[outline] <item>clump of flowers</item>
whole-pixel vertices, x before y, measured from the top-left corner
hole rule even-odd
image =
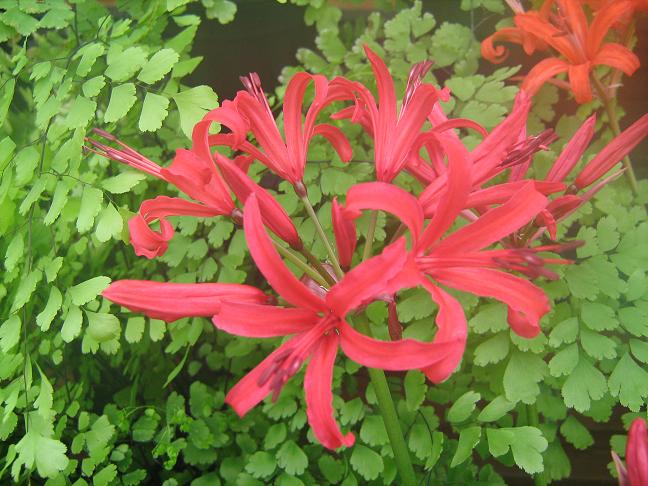
[[[137,254],[152,258],[163,254],[174,231],[168,216],[225,217],[243,227],[251,257],[268,284],[265,288],[221,283],[182,284],[124,280],[112,283],[103,293],[106,298],[133,311],[170,322],[186,316],[210,316],[216,329],[236,335],[257,338],[288,337],[283,343],[228,392],[226,400],[241,417],[270,394],[275,400],[286,383],[305,366],[304,386],[308,420],[319,443],[331,449],[354,444],[354,434],[340,431],[333,408],[332,379],[334,362],[339,351],[363,366],[391,371],[421,369],[433,384],[447,379],[459,366],[467,340],[467,321],[459,301],[448,292],[448,288],[499,301],[508,307],[508,322],[516,334],[530,338],[540,333],[540,320],[550,309],[549,300],[533,280],[558,278],[551,265],[572,263],[555,254],[572,249],[577,242],[555,242],[557,224],[620,172],[609,172],[648,132],[648,115],[639,120],[584,166],[578,165],[594,133],[594,117],[587,120],[568,144],[544,179],[533,179],[528,169],[535,153],[546,148],[556,138],[551,130],[529,137],[525,127],[530,105],[529,95],[521,90],[511,114],[489,133],[472,120],[448,119],[438,102],[450,95],[423,80],[430,63],[415,64],[399,108],[393,80],[381,58],[365,47],[377,84],[377,98],[367,86],[339,77],[332,80],[299,72],[288,84],[283,105],[283,132],[278,124],[255,73],[243,79],[245,89],[206,115],[194,128],[192,149],[179,151],[169,167],[157,165],[105,132],[96,132],[119,148],[89,139],[92,150],[173,184],[193,200],[160,196],[145,202],[130,222],[131,240]],[[375,180],[351,186],[344,200],[332,200],[332,234],[327,234],[319,221],[303,179],[310,139],[325,136],[344,162],[352,159],[352,146],[339,126],[319,119],[331,104],[340,109],[330,118],[361,125],[374,144]],[[317,258],[303,243],[293,222],[272,194],[248,177],[247,169],[258,162],[292,185],[328,253],[325,262]],[[403,338],[395,304],[402,289],[424,287],[437,309],[436,333],[432,343]],[[389,308],[389,342],[372,338],[363,310],[373,301],[385,301]],[[380,211],[396,221],[398,228],[383,241],[375,241],[376,217]],[[461,129],[478,130],[485,138],[470,152],[458,137]],[[404,171],[419,181],[419,190],[412,192],[394,183]],[[368,210],[369,226],[360,235],[356,220]],[[375,385],[378,401],[387,408],[390,397]],[[211,135],[210,126],[217,121],[229,131]],[[226,145],[237,156],[231,159],[214,149]],[[294,274],[283,260],[289,260],[300,272]],[[384,416],[393,442],[394,427]],[[159,221],[159,231],[150,226]]]

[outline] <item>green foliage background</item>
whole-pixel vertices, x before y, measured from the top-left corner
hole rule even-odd
[[[176,218],[177,232],[165,257],[152,261],[136,257],[128,244],[126,221],[144,198],[170,192],[164,184],[82,150],[84,138],[93,126],[109,130],[155,161],[169,162],[176,148],[188,146],[191,125],[218,102],[210,87],[182,84],[202,59],[191,56],[192,41],[201,22],[231,22],[237,5],[225,0],[202,0],[201,15],[187,13],[187,0],[120,2],[110,10],[93,1],[0,1],[0,39],[6,47],[0,54],[0,231],[4,270],[0,279],[0,482],[58,485],[215,484],[394,484],[396,472],[386,434],[366,372],[350,361],[338,360],[333,380],[340,423],[358,435],[357,446],[334,454],[323,450],[308,431],[299,376],[287,383],[278,402],[257,407],[242,420],[223,404],[225,392],[275,345],[267,340],[244,340],[217,333],[206,319],[186,319],[170,325],[124,312],[97,297],[111,279],[140,278],[186,282],[221,281],[263,284],[247,257],[243,234],[227,221]],[[586,421],[608,422],[615,408],[623,409],[626,424],[644,408],[648,392],[648,251],[647,182],[636,200],[619,180],[563,225],[563,234],[587,241],[578,251],[578,264],[560,269],[562,280],[544,285],[555,306],[543,323],[544,334],[530,341],[515,337],[507,327],[504,307],[464,295],[459,296],[471,318],[468,348],[459,371],[441,386],[429,386],[420,372],[388,375],[419,477],[434,484],[504,484],[495,468],[518,467],[547,481],[570,476],[570,462],[563,445],[584,449],[594,442]],[[480,74],[479,44],[468,26],[439,21],[418,2],[394,11],[346,21],[339,9],[321,0],[293,0],[304,9],[305,23],[317,26],[316,50],[299,49],[297,66],[283,69],[283,84],[298,68],[372,83],[373,76],[360,47],[366,42],[387,60],[401,94],[412,62],[434,59],[432,75],[455,94],[445,108],[454,116],[470,117],[491,130],[508,111],[517,89],[504,82],[518,71],[512,66]],[[330,197],[344,195],[353,182],[371,179],[369,143],[358,127],[341,124],[354,144],[354,162],[345,168],[326,144],[313,143],[305,180],[323,223],[330,226]],[[554,125],[562,140],[537,157],[535,169],[542,174],[583,117],[600,108],[595,102],[559,118],[552,109],[561,99],[556,88],[546,86],[537,97],[529,128],[531,132]],[[430,338],[435,310],[424,292],[413,290],[401,295],[397,307],[408,337]],[[311,223],[304,218],[295,195],[284,183],[272,188],[314,253],[323,256]],[[464,0],[456,5],[477,15],[505,14],[501,0]],[[375,336],[386,336],[386,308],[377,302],[368,309]],[[601,115],[598,141],[588,152],[587,161],[611,136]],[[612,447],[623,455],[625,436],[613,436]],[[380,218],[378,240],[395,223]],[[414,189],[414,182],[403,175],[398,182]],[[480,140],[471,134],[464,139],[472,147]]]

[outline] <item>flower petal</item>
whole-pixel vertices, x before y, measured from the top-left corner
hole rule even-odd
[[[396,371],[425,368],[444,360],[456,343],[450,342],[427,343],[409,339],[404,339],[397,341],[381,341],[367,336],[357,331],[346,322],[341,321],[338,326],[340,334],[340,343],[343,351],[350,359],[368,367]]]
[[[611,27],[620,19],[632,15],[634,8],[633,2],[625,0],[616,0],[608,3],[598,10],[590,26],[586,43],[588,55],[590,59],[594,58],[596,54],[599,50],[603,41]]]
[[[236,302],[223,302],[218,311],[212,318],[212,322],[217,328],[234,335],[260,338],[282,336],[304,332],[313,327],[319,319],[316,313],[307,309],[295,308],[284,308],[275,306]]]
[[[483,268],[457,267],[459,268],[436,269],[429,275],[442,284],[452,288],[472,293],[479,296],[494,298],[506,304],[509,308],[509,322],[514,332],[523,337],[532,338],[540,332],[539,321],[550,309],[550,304],[544,292],[537,286],[522,278],[496,270]]]
[[[636,485],[643,486],[648,484],[648,434],[646,424],[643,418],[637,418],[632,422],[628,435],[628,440],[626,448],[626,454],[627,472],[629,481],[632,486]]]
[[[507,59],[509,55],[509,50],[505,46],[499,45],[495,45],[495,43],[504,41],[522,45],[523,41],[523,32],[521,29],[514,27],[500,29],[493,34],[482,41],[481,46],[481,51],[482,57],[493,63],[497,64],[501,63]]]
[[[479,208],[496,204],[502,204],[506,202],[528,184],[529,180],[520,180],[520,181],[501,183],[471,193],[466,203],[466,208]],[[566,186],[561,182],[534,181],[533,182],[535,190],[545,195],[553,194],[565,190]]]
[[[128,221],[130,240],[136,255],[145,257],[151,259],[162,255],[168,250],[168,243],[172,238],[174,234],[174,229],[170,222],[163,218],[159,220],[160,228],[159,232],[152,229],[149,224],[142,215],[138,213]]]
[[[342,131],[338,128],[330,124],[326,124],[322,123],[315,126],[313,130],[313,136],[318,135],[322,136],[327,139],[343,162],[349,162],[352,157],[352,149],[348,140]]]
[[[447,379],[457,368],[462,358],[465,348],[468,330],[466,318],[461,304],[453,297],[426,279],[422,279],[421,283],[439,307],[436,322],[438,330],[434,338],[434,343],[447,343],[447,354],[444,359],[422,370],[433,383],[440,383]]]
[[[589,76],[592,66],[590,62],[583,63],[569,66],[568,71],[570,86],[574,95],[576,102],[581,104],[586,103],[592,100],[592,91]]]
[[[394,293],[386,291],[390,280],[402,271],[408,256],[405,250],[405,239],[401,238],[385,248],[382,253],[367,260],[354,268],[339,282],[331,288],[326,297],[326,301],[335,315],[342,318],[351,310],[363,305],[376,296],[385,293]]]
[[[244,230],[250,252],[258,268],[278,294],[290,303],[298,307],[302,307],[316,311],[328,310],[325,302],[309,291],[307,287],[292,274],[281,259],[265,229],[259,208],[257,195],[253,193],[247,199],[244,209]]]
[[[544,83],[551,78],[569,69],[569,64],[557,58],[550,57],[542,60],[536,64],[526,76],[521,86],[521,89],[526,91],[530,96],[534,96]]]
[[[489,211],[474,222],[449,235],[433,248],[431,253],[440,255],[447,254],[455,254],[463,252],[479,250],[509,235],[531,221],[547,205],[547,198],[534,189],[534,183],[530,181],[521,189],[506,203]]]
[[[267,370],[276,367],[276,357],[283,355],[288,351],[294,348],[294,344],[300,340],[300,335],[297,335],[284,343],[268,356],[241,379],[227,394],[224,401],[231,406],[240,417],[245,416],[247,412],[259,403],[270,393],[272,380],[267,380],[260,386],[262,375],[267,374]]]
[[[546,181],[563,181],[579,161],[590,142],[595,132],[596,115],[591,115],[572,137],[565,147],[545,178]]]
[[[141,280],[119,280],[111,284],[101,294],[106,298],[134,312],[141,312],[152,318],[159,319],[169,322],[185,317],[200,316],[211,317],[218,312],[223,301],[227,301],[262,304],[268,302],[268,296],[258,289],[250,286],[236,284],[204,283],[195,284],[185,283],[160,282]]]
[[[328,449],[336,449],[342,446],[351,447],[356,439],[352,433],[342,434],[335,420],[332,406],[333,398],[331,389],[333,374],[333,367],[337,352],[339,337],[333,333],[320,339],[319,343],[313,353],[307,368],[304,380],[304,384],[308,421],[317,440]]]
[[[348,190],[346,201],[346,206],[349,211],[358,211],[368,209],[379,210],[387,212],[396,216],[407,226],[412,234],[414,241],[418,239],[423,223],[423,212],[416,197],[397,186],[383,182],[369,182],[354,185]]]
[[[637,146],[648,134],[648,115],[647,113],[616,137],[589,162],[577,177],[574,183],[579,190],[590,185],[602,176]]]
[[[350,211],[338,203],[335,197],[332,204],[332,225],[335,236],[336,246],[338,252],[339,262],[343,269],[347,269],[351,266],[352,257],[356,247],[357,241],[357,234],[353,218],[349,216]]]
[[[597,53],[592,62],[593,65],[607,65],[619,70],[630,76],[639,68],[640,64],[639,58],[631,51],[623,45],[615,43],[605,43]]]

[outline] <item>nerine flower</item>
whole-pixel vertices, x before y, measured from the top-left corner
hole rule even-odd
[[[632,423],[628,435],[628,439],[626,447],[626,463],[625,467],[616,453],[612,451],[612,455],[619,477],[619,486],[648,486],[648,432],[645,420],[641,418],[637,418]]]
[[[241,79],[247,91],[239,91],[233,101],[225,101],[222,106],[212,111],[206,118],[217,121],[228,128],[232,133],[210,137],[213,144],[224,145],[252,156],[280,176],[294,185],[302,181],[307,157],[308,147],[312,138],[317,135],[325,137],[331,144],[343,161],[349,161],[352,155],[350,144],[341,131],[335,126],[324,123],[316,124],[316,119],[321,110],[328,104],[329,82],[323,75],[312,75],[301,72],[293,76],[286,89],[283,106],[283,138],[256,73],[252,73],[247,77]],[[314,86],[314,97],[304,117],[302,111],[308,86],[311,80]],[[246,140],[248,132],[252,133],[260,148]]]
[[[342,433],[334,419],[331,388],[333,364],[339,347],[351,359],[365,366],[390,370],[405,370],[421,368],[434,369],[442,364],[446,355],[454,350],[458,340],[451,337],[431,344],[408,339],[391,342],[380,341],[359,333],[346,321],[348,313],[368,303],[381,293],[389,280],[401,271],[406,261],[404,238],[386,248],[383,253],[366,261],[349,272],[327,292],[314,292],[291,273],[280,258],[263,225],[256,196],[252,195],[248,199],[244,211],[244,228],[251,255],[261,272],[276,292],[293,307],[278,307],[246,303],[223,303],[213,319],[215,327],[230,333],[250,337],[292,336],[235,385],[225,399],[241,417],[271,393],[276,398],[285,383],[308,361],[304,383],[308,420],[317,439],[326,447],[331,449],[354,444],[354,435]],[[439,300],[450,299],[450,304],[441,311],[437,320],[448,326],[462,318],[460,305],[440,289],[435,289]]]
[[[535,47],[547,44],[562,57],[551,57],[544,59],[534,66],[525,78],[521,87],[532,95],[546,82],[560,73],[567,73],[570,86],[578,103],[585,103],[592,99],[590,76],[593,68],[600,65],[610,66],[621,71],[627,75],[632,75],[639,66],[639,59],[626,47],[618,43],[603,41],[614,24],[621,18],[632,15],[637,5],[631,0],[620,0],[603,4],[589,24],[580,0],[546,0],[540,11],[517,12],[514,18],[516,26],[515,30],[507,29],[505,33],[488,39],[483,43],[482,54],[493,62],[502,62],[505,58],[505,51],[492,48],[493,41],[502,40],[522,44],[528,52],[532,52]]]

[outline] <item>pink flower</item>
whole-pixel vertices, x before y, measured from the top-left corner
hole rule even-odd
[[[648,437],[646,423],[643,419],[638,418],[634,420],[629,430],[626,454],[627,474],[630,486],[648,486]]]
[[[293,275],[281,260],[264,228],[256,195],[248,197],[244,212],[244,229],[251,254],[259,269],[274,289],[285,301],[294,306],[290,308],[244,303],[223,303],[213,319],[215,326],[229,333],[251,337],[292,336],[243,378],[226,396],[226,400],[239,415],[243,416],[271,392],[276,399],[284,384],[309,360],[304,381],[308,420],[317,439],[326,447],[331,449],[354,444],[354,434],[342,434],[334,418],[331,387],[333,365],[339,347],[351,359],[365,366],[390,370],[404,370],[422,368],[434,369],[455,346],[455,339],[437,340],[433,344],[406,339],[395,342],[385,342],[373,339],[358,332],[346,322],[346,316],[352,310],[367,304],[383,291],[385,284],[402,270],[407,258],[403,238],[386,248],[383,253],[366,261],[349,272],[325,294],[315,293]],[[454,322],[458,318],[463,318],[458,307],[452,301],[448,307],[444,306],[437,320]],[[439,289],[435,294],[443,304],[447,294]]]
[[[310,142],[314,136],[320,135],[326,138],[344,161],[350,160],[352,154],[350,144],[339,129],[329,124],[316,124],[316,117],[328,103],[327,99],[329,87],[328,81],[323,75],[312,75],[302,72],[295,75],[290,81],[286,90],[283,106],[284,141],[264,93],[258,76],[255,72],[241,79],[247,91],[239,91],[233,101],[227,101],[207,116],[231,129],[231,135],[212,136],[212,142],[242,151],[258,160],[280,176],[294,185],[302,181]],[[302,111],[306,90],[311,80],[314,85],[314,98],[302,120]],[[246,140],[248,130],[254,135],[260,149]]]

